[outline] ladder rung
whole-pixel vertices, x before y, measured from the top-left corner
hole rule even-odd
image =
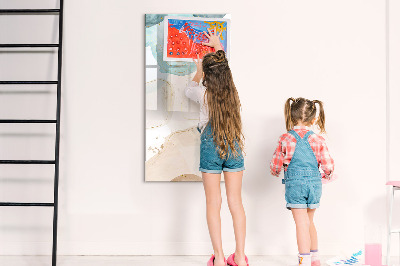
[[[28,119],[0,119],[0,123],[55,123],[58,121],[56,120],[46,120]]]
[[[46,207],[53,207],[54,205],[54,203],[28,203],[10,202],[0,202],[0,206],[29,206]]]
[[[58,84],[58,81],[0,81],[0,84]]]
[[[55,164],[55,160],[0,160],[0,164]]]
[[[60,11],[60,9],[0,9],[0,14],[17,13],[59,13]]]
[[[21,48],[26,47],[37,48],[54,47],[59,47],[59,45],[57,44],[0,44],[0,48]]]
[[[395,229],[390,232],[392,233],[400,233],[400,229]]]

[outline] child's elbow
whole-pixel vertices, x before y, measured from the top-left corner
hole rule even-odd
[[[185,90],[185,96],[188,98],[190,98],[190,87],[186,87]]]

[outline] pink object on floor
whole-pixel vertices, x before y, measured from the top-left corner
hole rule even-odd
[[[379,243],[375,243],[371,244],[365,244],[365,263],[366,265],[375,266],[382,266],[382,245]]]
[[[214,266],[215,255],[213,254],[207,264],[207,266]],[[227,262],[225,258],[224,259],[225,265],[227,265]]]
[[[235,255],[235,253],[231,254],[228,258],[227,263],[227,265],[232,266],[239,266],[235,263],[234,259]],[[247,264],[247,266],[249,266],[248,260],[247,256],[245,256],[245,260]]]
[[[400,187],[400,181],[389,181],[385,184],[388,185],[395,186],[396,187]]]
[[[330,179],[322,178],[322,184],[327,184],[331,182],[336,180],[338,178],[337,174],[333,174],[331,178]]]
[[[320,260],[315,260],[317,261],[312,261],[311,266],[321,266]]]

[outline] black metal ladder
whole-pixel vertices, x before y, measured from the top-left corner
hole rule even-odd
[[[58,27],[59,33],[58,37],[59,39],[57,44],[0,44],[0,48],[42,48],[49,47],[58,48],[58,65],[57,80],[53,81],[0,81],[0,85],[7,84],[53,84],[57,86],[56,99],[57,99],[56,120],[25,119],[0,119],[0,123],[9,123],[7,124],[22,123],[28,124],[35,123],[56,124],[56,130],[54,156],[55,160],[0,160],[0,164],[54,164],[54,195],[53,202],[38,202],[34,203],[18,202],[0,202],[0,206],[12,206],[35,207],[53,207],[53,222],[52,257],[52,266],[56,266],[57,260],[57,232],[58,210],[58,197],[59,175],[59,159],[60,137],[60,121],[61,99],[61,77],[62,63],[63,19],[63,0],[60,0],[59,9],[0,9],[0,15],[5,14],[9,15],[14,14],[35,14],[39,15],[44,14],[57,14],[59,17],[59,23]]]

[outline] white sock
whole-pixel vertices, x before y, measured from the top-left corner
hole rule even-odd
[[[319,259],[319,257],[318,250],[314,251],[309,252],[311,253],[311,260],[312,262],[320,260]]]
[[[298,266],[311,266],[311,255],[309,254],[303,254],[305,255],[299,254],[298,256],[299,262]]]

